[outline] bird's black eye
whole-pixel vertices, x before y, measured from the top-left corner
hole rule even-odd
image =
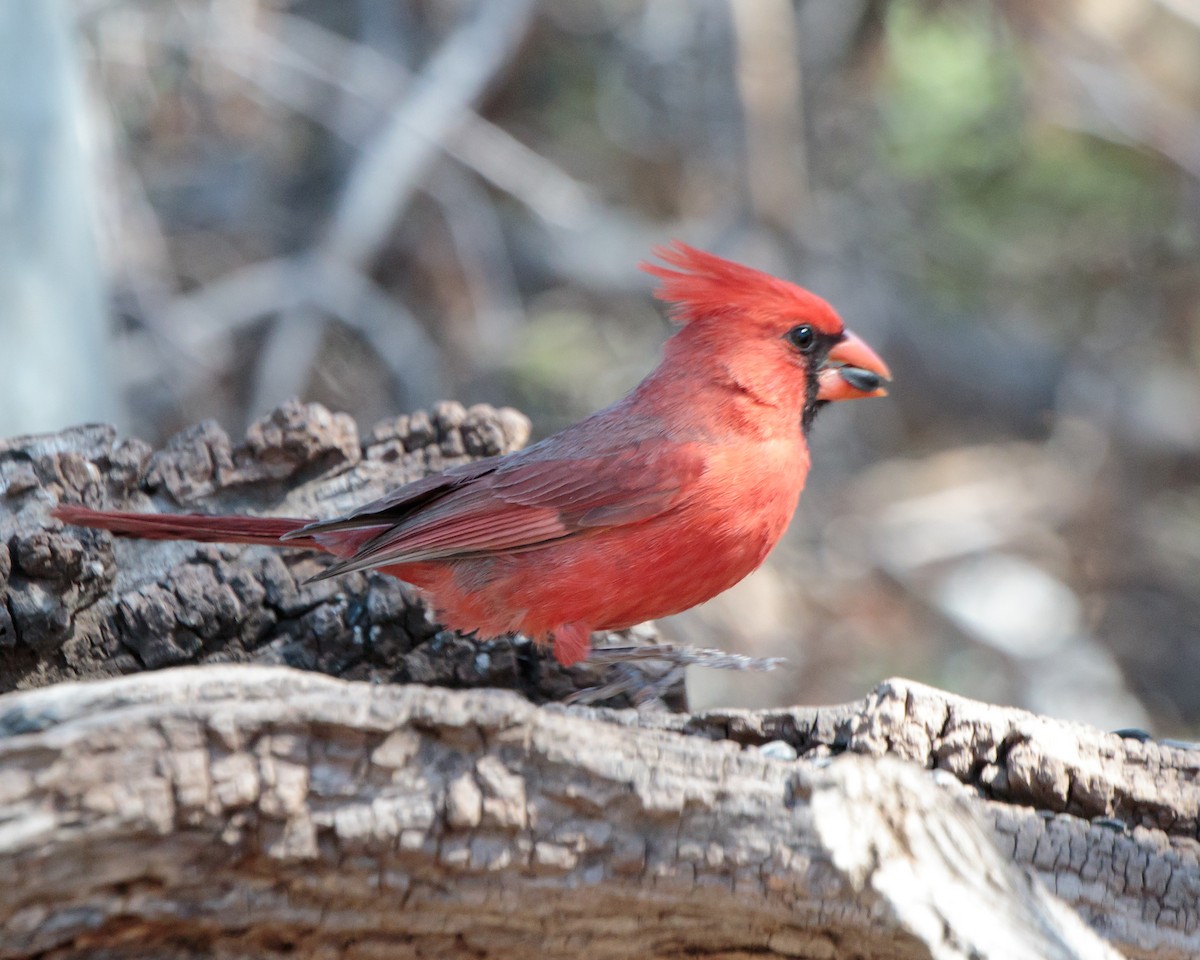
[[[807,324],[801,324],[788,331],[785,335],[786,340],[801,353],[809,353],[813,348],[816,342],[816,336],[813,327]]]

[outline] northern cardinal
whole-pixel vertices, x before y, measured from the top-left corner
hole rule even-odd
[[[443,625],[485,639],[518,632],[552,646],[557,660],[567,666],[588,656],[592,630],[618,629],[685,610],[731,587],[759,566],[780,538],[797,504],[810,464],[806,435],[819,408],[830,401],[883,395],[889,368],[864,342],[848,331],[830,304],[796,285],[677,242],[653,252],[668,265],[641,264],[661,281],[657,297],[674,305],[672,315],[681,327],[665,344],[663,361],[629,395],[607,408],[521,451],[457,466],[399,488],[353,512],[331,520],[103,512],[62,504],[53,515],[66,522],[135,537],[292,546],[321,550],[339,558],[320,577],[376,567],[417,587],[429,597]]]

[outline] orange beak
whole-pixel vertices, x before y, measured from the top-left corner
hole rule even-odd
[[[842,340],[830,351],[827,363],[819,373],[819,389],[817,399],[821,401],[835,401],[886,396],[887,392],[882,383],[891,380],[891,373],[885,362],[862,340],[847,330]]]

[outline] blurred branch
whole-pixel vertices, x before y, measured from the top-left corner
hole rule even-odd
[[[1190,108],[1171,101],[1142,75],[1136,65],[1124,58],[1105,57],[1098,59],[1064,55],[1059,51],[1061,66],[1074,84],[1075,96],[1069,109],[1057,111],[1056,118],[1064,127],[1077,129],[1101,138],[1150,148],[1168,159],[1194,178],[1200,180],[1200,129]]]
[[[230,333],[253,321],[276,314],[290,315],[315,310],[328,314],[358,331],[370,344],[398,382],[404,383],[415,397],[427,400],[437,393],[438,374],[437,351],[428,334],[402,303],[383,291],[357,269],[308,252],[294,257],[281,257],[255,263],[229,273],[191,293],[175,298],[165,319],[176,339],[191,354],[211,356],[218,343],[226,343]]]
[[[65,423],[114,418],[119,404],[102,358],[106,351],[107,293],[96,241],[95,149],[72,25],[72,12],[66,0],[8,0],[0,5],[0,325],[5,372],[0,377],[0,435],[54,429]]]
[[[803,120],[803,95],[795,7],[789,0],[758,0],[754,4],[729,0],[737,48],[736,79],[744,113],[748,185],[755,214],[760,220],[777,225],[790,234],[797,230],[808,189]]]
[[[312,294],[318,307],[330,313],[359,333],[371,346],[397,382],[405,384],[412,395],[423,402],[439,394],[440,372],[438,349],[423,326],[401,301],[382,289],[363,273],[338,262],[316,258],[313,264]]]
[[[448,153],[476,171],[479,175],[527,206],[532,212],[551,225],[568,228],[578,228],[604,213],[594,188],[575,179],[551,161],[495,125],[478,118],[466,122],[446,144]]]
[[[229,70],[252,80],[262,92],[318,121],[353,146],[361,139],[363,128],[382,117],[384,105],[403,97],[352,169],[327,234],[314,251],[291,263],[287,257],[244,268],[176,301],[166,327],[178,337],[210,343],[252,320],[276,314],[254,399],[258,410],[299,388],[320,341],[320,321],[310,308],[316,304],[361,331],[398,379],[412,387],[414,401],[427,400],[436,377],[436,351],[425,333],[403,307],[385,308],[386,296],[364,275],[350,276],[368,266],[439,151],[446,151],[511,192],[546,219],[559,223],[578,222],[592,206],[587,190],[548,161],[476,115],[470,109],[521,43],[533,14],[534,0],[477,6],[415,78],[388,57],[300,18],[282,15],[272,19],[279,37],[248,21],[215,36],[209,52]],[[452,192],[426,185],[443,208],[478,308],[502,322],[479,325],[496,350],[509,341],[521,306],[491,203],[463,204],[462,193],[474,186],[463,181]],[[339,93],[339,103],[359,103],[360,110],[327,109],[317,84],[327,84]],[[306,336],[291,333],[289,313],[304,311]],[[351,302],[366,313],[350,315],[337,308]],[[204,323],[191,322],[198,312],[209,317]],[[406,331],[394,342],[390,328]],[[476,202],[488,199],[481,191],[474,191]]]
[[[524,0],[514,5],[498,4],[464,23],[443,46],[424,73],[415,80],[404,67],[375,50],[297,16],[276,13],[260,22],[239,20],[238,28],[224,32],[208,23],[208,56],[273,100],[306,116],[354,147],[397,97],[406,97],[349,178],[338,215],[317,258],[324,259],[348,235],[357,210],[369,209],[370,231],[377,244],[415,188],[426,187],[440,204],[448,199],[436,185],[420,185],[420,174],[438,150],[443,151],[519,201],[552,228],[578,230],[586,223],[603,222],[621,234],[631,226],[595,201],[593,191],[544,157],[473,112],[470,106],[510,55],[527,28],[533,4]],[[251,321],[297,306],[308,281],[278,260],[241,269],[181,298],[170,307],[162,330],[183,354],[193,356],[200,343],[208,344],[209,369],[222,363],[210,353],[220,339]],[[516,310],[515,277],[493,254],[481,255],[473,264],[463,261],[463,269],[482,309],[496,308],[501,317]],[[470,256],[474,231],[499,232],[480,220],[467,227],[461,202],[447,221],[461,256]],[[386,341],[375,321],[347,319],[373,342]],[[389,367],[402,358],[411,370],[408,350],[388,349]],[[503,323],[493,331],[498,342],[507,339],[512,324]],[[484,58],[470,51],[485,33]],[[635,231],[651,240],[658,234],[646,227]],[[335,109],[330,107],[329,92],[339,94]],[[369,195],[368,185],[380,188],[381,195]],[[355,283],[365,290],[372,283],[367,280]],[[379,216],[390,204],[393,213]],[[175,42],[186,42],[186,30]]]
[[[269,409],[282,398],[303,396],[309,376],[317,360],[325,334],[325,319],[308,304],[274,320],[256,359],[254,390],[250,409],[256,411]]]
[[[1049,111],[1061,126],[1125,145],[1132,144],[1158,152],[1194,178],[1200,180],[1200,128],[1195,121],[1195,111],[1164,86],[1153,82],[1132,53],[1138,48],[1111,38],[1079,16],[1065,21],[1056,14],[1027,7],[1033,29],[1028,32],[1046,67],[1046,73],[1059,81],[1058,85],[1043,84],[1041,100],[1049,104]],[[1177,0],[1158,0],[1161,4],[1184,19],[1193,33],[1198,21],[1196,4]]]
[[[1157,4],[1200,30],[1200,4],[1193,0],[1154,0]]]
[[[348,263],[366,266],[375,255],[445,140],[463,122],[472,106],[515,52],[530,24],[535,0],[492,0],[476,5],[475,10],[432,57],[426,69],[413,81],[409,92],[388,123],[363,150],[362,156],[352,173],[322,244],[323,254]]]
[[[257,56],[252,69],[241,68],[245,76],[270,97],[318,123],[348,143],[357,144],[364,129],[397,98],[412,80],[406,68],[375,51],[300,17],[280,13],[269,21],[278,37],[261,28],[252,39]],[[574,225],[586,218],[596,201],[593,188],[571,177],[568,173],[491,122],[464,108],[458,125],[438,147],[523,204],[545,221],[562,226]],[[341,106],[357,108],[332,111],[323,107],[315,83],[339,89],[345,96]],[[239,70],[238,60],[225,44],[213,52],[232,70]]]
[[[507,252],[501,222],[491,198],[476,179],[452,164],[441,169],[426,187],[430,196],[440,205],[475,308],[473,348],[486,359],[503,356],[511,346],[519,325],[523,310],[512,261]]]

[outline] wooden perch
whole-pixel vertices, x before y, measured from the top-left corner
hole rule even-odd
[[[1112,735],[891,680],[861,703],[841,707],[702,714],[568,707],[555,703],[591,688],[614,694],[611,704],[681,699],[671,670],[657,675],[641,660],[566,670],[517,641],[479,645],[439,630],[396,580],[367,573],[309,585],[322,560],[298,552],[122,541],[48,520],[48,507],[65,499],[96,506],[328,515],[449,462],[503,452],[525,441],[528,425],[518,413],[450,404],[383,423],[361,440],[349,419],[293,402],[262,419],[238,445],[211,423],[186,431],[158,451],[99,426],[0,443],[0,688],[0,795],[0,957],[529,957],[797,956],[802,957],[1117,957],[1182,960],[1200,955],[1200,751]]]
[[[17,693],[0,698],[0,877],[0,957],[414,956],[547,957],[783,956],[860,957],[1115,957],[1064,902],[1130,957],[1194,957],[1197,917],[1196,812],[1200,804],[1196,754],[963,700],[901,681],[886,682],[864,703],[835,708],[686,716],[533,705],[511,692],[350,683],[282,668],[209,666]],[[1061,780],[1078,813],[1054,813],[1033,798],[1062,798]],[[882,753],[939,763],[936,775]],[[1032,868],[1058,900],[1020,868]]]

